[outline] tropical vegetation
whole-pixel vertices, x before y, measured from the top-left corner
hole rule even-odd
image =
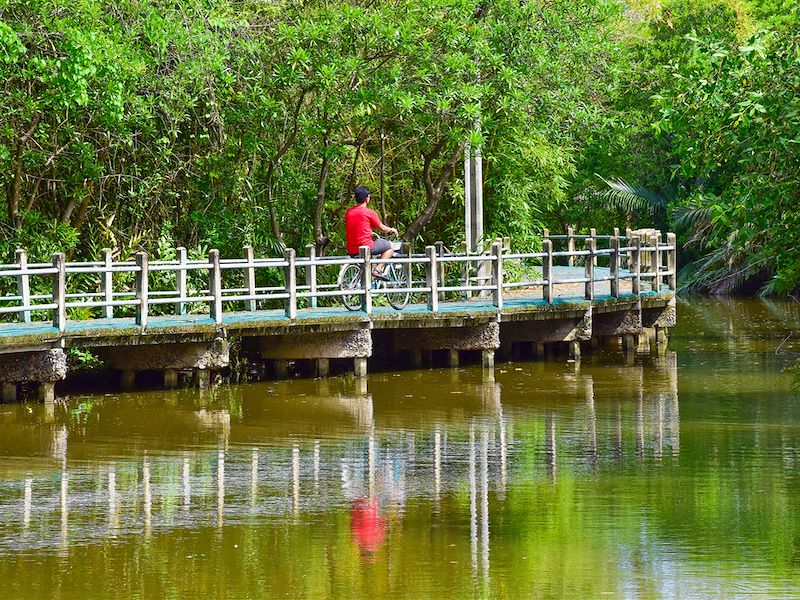
[[[123,258],[142,248],[160,256],[183,244],[199,254],[214,246],[225,255],[238,255],[246,242],[263,255],[311,243],[326,254],[343,251],[342,218],[356,183],[369,185],[378,210],[408,241],[457,243],[462,239],[463,188],[461,163],[466,144],[483,149],[487,235],[507,234],[519,248],[536,246],[543,228],[657,225],[678,231],[685,288],[714,292],[792,293],[800,282],[800,211],[800,8],[791,0],[557,0],[546,2],[439,0],[346,3],[232,0],[1,0],[0,15],[0,253],[7,262],[20,245],[41,260],[58,248],[75,257],[97,257],[105,246]]]

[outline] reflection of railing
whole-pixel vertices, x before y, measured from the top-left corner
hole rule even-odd
[[[68,311],[83,310],[110,320],[122,309],[135,310],[135,323],[144,331],[151,313],[185,315],[188,309],[207,314],[213,323],[222,324],[223,311],[278,309],[289,319],[297,318],[299,308],[314,308],[343,294],[335,282],[338,270],[345,264],[362,264],[363,277],[359,287],[347,292],[362,297],[362,310],[371,314],[374,298],[385,293],[410,293],[424,300],[428,310],[437,314],[441,302],[478,295],[487,297],[501,311],[505,295],[520,288],[541,288],[541,299],[552,304],[557,286],[583,286],[583,293],[571,291],[566,295],[592,300],[607,284],[609,296],[644,293],[643,281],[651,291],[676,290],[676,247],[674,234],[629,232],[625,235],[598,236],[593,231],[583,238],[583,249],[576,249],[577,235],[570,229],[566,236],[551,236],[546,230],[541,252],[507,252],[500,240],[492,244],[489,252],[476,254],[447,252],[441,244],[426,247],[424,254],[402,255],[387,261],[402,265],[409,275],[407,288],[376,288],[371,285],[372,267],[376,260],[364,246],[358,257],[317,257],[312,250],[305,257],[297,257],[294,249],[287,249],[282,258],[255,258],[251,247],[245,247],[245,258],[221,259],[217,250],[211,250],[203,260],[188,260],[185,248],[178,249],[178,260],[150,261],[147,253],[139,252],[133,261],[113,261],[110,250],[105,250],[103,262],[68,262],[61,252],[54,255],[51,263],[29,263],[24,250],[17,251],[17,263],[0,265],[0,278],[16,278],[17,294],[0,296],[0,314],[18,315],[19,321],[50,320],[60,332],[65,331]],[[68,292],[74,279],[97,291]],[[582,262],[584,270],[558,271],[555,266],[561,261],[574,268]],[[540,271],[541,279],[512,274],[527,270]],[[554,244],[566,241],[566,250],[554,250]],[[461,274],[456,277],[447,277],[447,268]],[[621,290],[624,282],[629,282],[630,290]],[[516,263],[526,268],[508,270]],[[305,274],[303,283],[298,281],[298,273]]]

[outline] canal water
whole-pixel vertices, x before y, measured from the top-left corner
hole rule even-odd
[[[582,363],[522,361],[498,364],[494,381],[484,381],[479,367],[371,373],[365,390],[348,377],[218,387],[209,393],[190,390],[71,396],[51,409],[35,403],[0,406],[0,598],[184,598],[417,598],[691,598],[800,597],[800,406],[783,371],[800,353],[800,303],[693,300],[679,305],[679,322],[665,357],[638,353],[631,363],[620,351],[607,350],[584,356]]]

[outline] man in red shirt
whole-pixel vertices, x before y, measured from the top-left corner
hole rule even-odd
[[[348,209],[345,214],[347,253],[354,257],[358,255],[360,246],[370,247],[372,256],[380,255],[381,259],[389,259],[395,254],[391,244],[387,239],[379,238],[373,241],[372,234],[373,228],[394,235],[398,235],[397,229],[384,225],[376,212],[368,207],[370,196],[369,190],[363,186],[357,186],[354,191],[356,205]],[[383,278],[383,264],[378,263],[373,272],[373,276]]]

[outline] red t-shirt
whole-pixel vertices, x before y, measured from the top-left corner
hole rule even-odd
[[[373,228],[380,228],[382,224],[378,215],[374,210],[368,208],[365,203],[350,208],[346,211],[345,218],[347,246],[347,252],[352,255],[358,254],[360,246],[367,246],[371,248],[374,244],[372,237]]]

